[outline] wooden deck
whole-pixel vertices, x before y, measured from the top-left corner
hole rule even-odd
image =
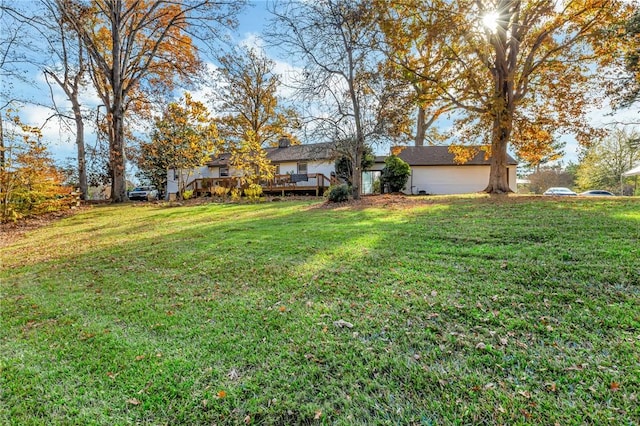
[[[293,174],[275,175],[273,179],[265,180],[259,182],[262,187],[263,193],[268,194],[278,194],[283,196],[287,194],[299,194],[303,193],[314,194],[317,196],[323,195],[324,191],[332,184],[337,183],[337,181],[333,182],[331,179],[320,173],[311,173],[307,174]],[[203,196],[213,194],[213,189],[217,186],[228,188],[238,188],[243,189],[249,185],[241,185],[239,178],[233,177],[222,177],[218,178],[203,178],[195,179],[187,184],[185,190],[194,190],[194,196]]]

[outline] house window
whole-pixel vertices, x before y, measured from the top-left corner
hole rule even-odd
[[[279,165],[275,165],[275,169],[274,173],[275,175],[279,175],[280,173],[280,165],[278,164]]]
[[[308,172],[307,164],[306,162],[302,163],[302,162],[297,164],[298,172],[298,174],[307,174]]]
[[[228,177],[229,175],[229,171],[228,167],[220,167],[219,170],[220,177]]]
[[[173,169],[173,180],[176,181],[178,180],[178,176],[177,169]]]

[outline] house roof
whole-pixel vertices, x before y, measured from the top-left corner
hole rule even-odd
[[[207,162],[206,165],[212,167],[218,167],[222,166],[223,167],[228,165],[229,160],[231,156],[231,154],[227,153],[223,153],[216,156],[212,155],[210,161]]]
[[[333,153],[334,143],[330,142],[324,143],[306,144],[275,148],[267,148],[267,156],[273,163],[296,161],[321,160],[325,160],[333,158]]]
[[[402,148],[401,152],[396,155],[411,166],[439,166],[462,165],[490,165],[489,159],[485,159],[485,151],[480,151],[470,160],[462,164],[454,162],[454,154],[451,153],[448,146],[407,146]],[[507,163],[510,165],[518,165],[517,161],[507,153]]]
[[[293,145],[284,147],[270,148],[265,149],[268,159],[275,163],[320,160],[325,160],[333,158],[333,151],[334,144],[330,142],[325,143],[308,144],[298,145]],[[214,167],[223,167],[228,166],[231,153],[223,153],[216,156],[212,156],[210,161],[207,162],[207,166]]]

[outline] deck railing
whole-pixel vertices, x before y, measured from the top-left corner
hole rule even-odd
[[[321,195],[330,185],[338,183],[337,179],[328,177],[321,173],[311,173],[307,174],[282,174],[276,175],[271,179],[259,181],[264,193],[279,193],[283,195],[288,192],[292,193],[305,191],[310,192],[314,192],[317,196]],[[217,178],[197,178],[188,183],[185,187],[186,190],[193,190],[195,196],[200,196],[213,193],[213,189],[217,186],[228,188],[237,188],[242,189],[246,188],[249,184],[243,184],[239,178],[235,177],[219,177]]]

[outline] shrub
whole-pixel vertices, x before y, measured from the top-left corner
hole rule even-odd
[[[348,185],[344,184],[338,185],[333,185],[329,187],[326,193],[327,199],[331,202],[342,202],[347,201],[349,197],[350,189]]]
[[[244,195],[251,201],[255,201],[259,200],[263,192],[262,187],[258,184],[253,183],[255,184],[252,184],[248,187],[244,189]]]
[[[185,190],[182,195],[183,199],[183,200],[187,200],[191,198],[192,198],[194,191],[192,190]]]
[[[381,194],[381,181],[380,179],[376,179],[373,183],[373,193],[376,194]]]
[[[231,200],[235,202],[239,202],[241,198],[242,194],[242,190],[239,188],[234,188],[232,189],[231,190]]]
[[[212,191],[214,196],[220,197],[223,198],[227,197],[230,191],[230,188],[222,186],[215,186],[217,187],[213,187]]]
[[[390,155],[385,161],[385,166],[383,169],[380,177],[382,185],[388,185],[390,192],[398,192],[403,189],[411,173],[411,170],[409,165],[401,159],[395,155]]]

